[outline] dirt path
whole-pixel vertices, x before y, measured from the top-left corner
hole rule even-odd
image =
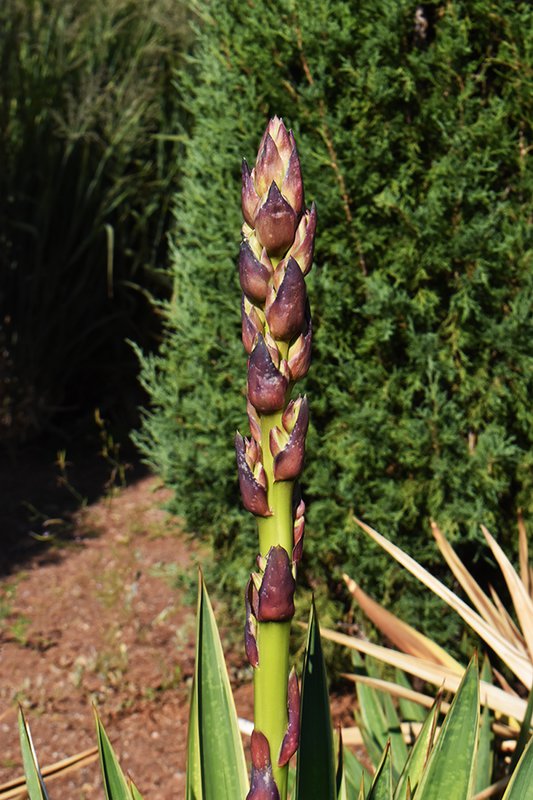
[[[185,796],[185,767],[189,696],[194,664],[196,566],[208,557],[198,544],[183,533],[177,520],[161,509],[167,495],[154,478],[145,476],[111,497],[104,498],[75,515],[71,542],[30,552],[18,570],[0,580],[0,785],[23,774],[17,732],[16,707],[20,702],[29,720],[41,768],[95,746],[96,740],[91,706],[96,705],[125,772],[133,777],[146,800],[177,800]],[[51,798],[66,800],[95,800],[104,796],[97,760],[49,782]],[[239,715],[251,720],[253,703],[251,670],[245,661],[241,643],[225,654]],[[332,698],[334,722],[352,725],[352,693]],[[236,619],[226,620],[221,607],[214,606],[220,628],[233,631],[232,641],[241,641],[235,634]]]
[[[188,702],[194,659],[194,601],[175,585],[180,572],[195,572],[198,549],[181,533],[178,522],[159,508],[165,496],[153,478],[145,478],[123,491],[88,508],[81,517],[75,545],[52,549],[30,560],[25,569],[0,583],[0,784],[21,774],[21,766],[16,725],[16,702],[21,703],[29,720],[42,766],[94,746],[95,740],[91,704],[96,703],[124,768],[134,777],[145,797],[160,800],[183,797]],[[52,797],[92,799],[103,795],[97,762],[50,783]],[[251,690],[248,684],[236,689],[239,712],[250,718]]]

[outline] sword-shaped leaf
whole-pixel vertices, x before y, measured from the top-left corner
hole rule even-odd
[[[460,686],[442,726],[441,730],[419,784],[415,800],[467,800],[471,795],[474,780],[475,760],[479,728],[479,683],[477,659],[475,656],[466,670]]]
[[[107,800],[131,800],[132,796],[125,777],[122,771],[109,739],[99,718],[95,710],[95,716],[98,746],[105,793]]]
[[[493,716],[487,706],[482,709],[480,729],[474,792],[478,793],[490,786],[492,776],[494,756],[493,748],[494,736],[492,728]],[[485,657],[483,664],[481,675],[482,680],[488,683],[492,683],[492,671],[489,660]]]
[[[48,797],[37,759],[30,731],[25,719],[23,712],[19,709],[18,723],[19,727],[20,742],[26,780],[26,784],[29,800],[48,800]]]
[[[394,796],[394,800],[405,800],[408,791],[415,792],[426,764],[427,764],[435,736],[437,721],[441,705],[441,700],[439,695],[425,720],[415,743],[412,748],[407,761],[396,786]]]
[[[393,800],[392,787],[392,768],[391,749],[388,744],[383,753],[381,761],[377,768],[367,800]]]
[[[198,598],[196,658],[189,724],[187,776],[187,800],[232,800],[244,798],[248,790],[247,770],[234,702],[228,677],[218,630],[210,601],[203,580],[200,575]]]
[[[508,785],[507,789],[502,800],[530,800],[532,795],[533,779],[533,737],[531,737],[528,745],[521,757]]]
[[[329,703],[327,679],[320,638],[320,631],[314,601],[311,608],[302,680],[300,745],[298,750],[296,788],[296,800],[308,800],[314,796],[323,800],[336,800],[335,782],[335,770],[331,719]]]
[[[133,800],[143,800],[143,798],[141,794],[134,783],[131,780],[129,786],[132,799]]]

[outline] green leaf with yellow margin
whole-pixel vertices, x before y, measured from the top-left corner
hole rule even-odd
[[[391,747],[388,743],[383,753],[381,761],[377,768],[370,790],[367,800],[393,800],[392,785],[392,768]]]
[[[244,798],[248,791],[248,776],[236,712],[216,622],[203,579],[200,574],[198,597],[196,660],[189,725],[186,800],[234,800]]]
[[[39,767],[30,731],[21,708],[19,708],[18,720],[20,743],[26,780],[26,784],[29,800],[49,800],[42,776]]]
[[[533,737],[531,737],[528,745],[521,757],[508,785],[507,789],[502,800],[530,800],[533,796]]]
[[[410,752],[409,757],[401,774],[395,789],[394,796],[395,800],[405,800],[409,786],[413,794],[417,787],[426,764],[434,741],[437,723],[440,707],[440,697],[438,697],[425,720],[418,736]]]
[[[102,723],[95,709],[95,718],[100,761],[103,778],[105,794],[107,800],[131,800],[132,796],[126,780]]]
[[[471,796],[474,780],[476,755],[479,731],[479,680],[477,658],[475,655],[465,672],[457,693],[447,714],[427,765],[421,778],[416,795],[416,800],[467,800]]]
[[[296,800],[309,800],[314,797],[324,800],[335,800],[336,796],[333,740],[326,671],[321,644],[319,625],[314,602],[311,607],[302,680],[301,713],[301,729],[297,760]]]

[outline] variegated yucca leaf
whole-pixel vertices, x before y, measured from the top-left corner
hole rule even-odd
[[[26,784],[29,800],[48,800],[48,796],[40,770],[30,731],[21,708],[19,710],[18,721],[21,750],[23,759],[24,770],[26,777]]]
[[[205,585],[200,574],[198,595],[196,653],[195,670],[190,708],[188,742],[186,800],[232,800],[245,797],[248,790],[248,779],[246,765],[236,712],[216,622]]]

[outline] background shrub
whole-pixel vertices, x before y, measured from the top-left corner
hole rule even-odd
[[[311,402],[312,422],[303,487],[309,510],[305,557],[310,576],[324,569],[334,594],[343,569],[406,618],[450,636],[450,624],[437,607],[412,590],[403,575],[355,532],[354,512],[390,536],[429,567],[438,562],[427,524],[431,515],[474,561],[481,521],[508,543],[514,541],[517,506],[531,512],[532,291],[530,213],[531,28],[533,12],[526,2],[452,2],[419,5],[411,0],[277,2],[246,4],[232,0],[212,0],[203,7],[192,62],[180,79],[193,125],[186,143],[182,190],[176,200],[172,276],[175,292],[166,307],[167,331],[159,354],[143,360],[143,382],[153,401],[137,440],[147,460],[175,491],[175,506],[193,531],[214,541],[218,557],[213,570],[219,583],[240,592],[256,546],[251,524],[240,510],[232,443],[235,428],[245,429],[245,356],[240,342],[239,289],[236,263],[239,241],[240,159],[253,156],[255,141],[268,116],[277,113],[295,128],[309,193],[320,209],[316,266],[308,280],[315,325],[314,362],[305,386]]]
[[[179,94],[172,86],[175,68],[182,59],[187,33],[183,5],[175,0],[156,0],[148,6],[140,0],[6,0],[0,6],[0,63],[2,67],[0,117],[0,439],[20,440],[40,429],[59,411],[103,404],[124,386],[124,378],[135,373],[135,362],[124,340],[127,335],[147,345],[156,326],[144,294],[151,289],[161,293],[156,268],[165,258],[169,200],[178,183]],[[128,397],[122,390],[121,405],[124,413]]]

